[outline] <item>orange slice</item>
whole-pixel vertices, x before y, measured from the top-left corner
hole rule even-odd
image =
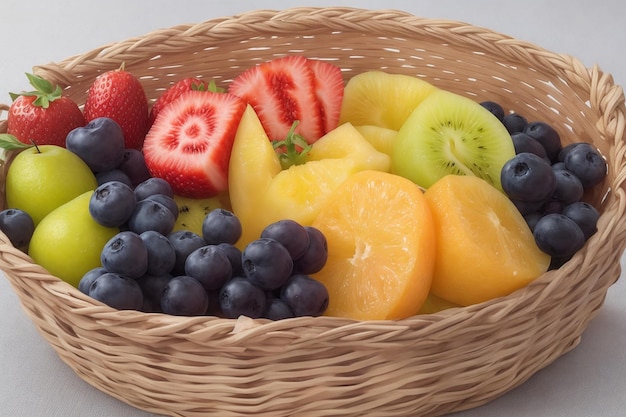
[[[507,295],[529,283],[547,270],[551,258],[539,249],[525,220],[510,200],[501,192],[480,178],[471,176],[448,175],[434,183],[425,193],[433,215],[437,237],[435,268],[431,290],[433,294],[450,302],[462,305],[468,305]]]
[[[400,319],[416,314],[429,293],[434,265],[435,234],[432,216],[422,191],[411,181],[395,175],[378,171],[368,170],[355,173],[340,185],[326,201],[313,223],[326,237],[328,244],[328,259],[324,268],[313,276],[326,286],[329,292],[329,304],[326,315],[365,320]]]

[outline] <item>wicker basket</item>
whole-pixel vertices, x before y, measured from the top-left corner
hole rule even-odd
[[[488,30],[453,21],[423,19],[402,12],[335,8],[300,8],[281,11],[259,11],[161,30],[34,69],[37,74],[66,87],[66,93],[81,104],[94,77],[125,62],[126,68],[140,78],[150,99],[154,99],[170,84],[185,75],[201,76],[223,85],[246,68],[276,56],[298,54],[331,61],[342,67],[345,78],[371,68],[420,76],[438,86],[480,100],[493,99],[533,120],[546,120],[558,128],[564,141],[591,140],[609,160],[609,175],[598,191],[585,197],[600,209],[599,230],[573,259],[558,270],[547,273],[519,292],[481,304],[397,321],[361,322],[328,317],[293,319],[273,322],[247,319],[232,320],[209,317],[185,318],[112,309],[92,300],[32,262],[30,258],[12,247],[0,233],[0,264],[30,318],[59,355],[81,378],[103,391],[143,410],[175,416],[327,416],[340,415],[397,416],[438,415],[479,406],[509,391],[577,345],[584,330],[602,306],[607,290],[620,277],[620,258],[626,242],[625,148],[623,143],[626,119],[623,90],[598,68],[588,69],[577,60]]]

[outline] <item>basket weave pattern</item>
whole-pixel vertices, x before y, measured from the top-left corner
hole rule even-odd
[[[608,289],[620,276],[619,259],[626,245],[625,150],[626,111],[623,90],[597,67],[588,69],[577,60],[488,30],[453,21],[424,19],[401,12],[342,8],[300,8],[281,11],[259,11],[156,31],[143,36],[103,47],[59,62],[36,67],[34,72],[65,87],[66,95],[83,104],[88,87],[99,74],[125,64],[126,69],[140,78],[151,101],[182,76],[200,76],[224,86],[240,72],[253,65],[285,54],[303,54],[310,58],[329,60],[342,68],[346,80],[360,72],[373,69],[419,76],[438,86],[478,100],[495,100],[533,120],[544,120],[556,126],[565,142],[592,141],[609,160],[609,175],[599,190],[585,197],[602,211],[597,232],[571,261],[558,270],[548,272],[527,287],[508,296],[477,305],[397,321],[363,322],[327,317],[275,321],[205,317],[188,318],[114,310],[87,297],[33,263],[29,257],[13,248],[0,232],[0,264],[30,318],[63,361],[91,385],[140,409],[175,416],[242,416],[252,414],[278,416],[396,416],[439,415],[482,405],[520,384],[578,344],[582,333],[601,307]],[[0,131],[6,131],[6,121],[0,123]]]

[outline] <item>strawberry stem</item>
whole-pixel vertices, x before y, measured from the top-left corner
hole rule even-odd
[[[34,96],[37,98],[33,101],[33,105],[46,109],[49,107],[50,103],[62,96],[62,90],[60,86],[56,85],[56,86],[41,77],[32,74],[26,73],[29,83],[34,87],[33,91],[18,93],[9,93],[12,100],[15,101],[20,96]]]
[[[311,149],[311,145],[307,143],[303,136],[302,136],[294,132],[300,122],[296,120],[293,123],[285,139],[280,141],[273,141],[272,144],[275,151],[277,152],[282,169],[288,169],[290,166],[303,164],[307,162],[308,156]]]

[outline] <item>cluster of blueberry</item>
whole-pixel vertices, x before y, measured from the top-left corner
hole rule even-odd
[[[526,118],[518,113],[506,114],[498,103],[490,101],[481,103],[500,119],[511,135],[517,155],[506,163],[501,172],[501,183],[504,191],[514,203],[524,217],[532,230],[537,244],[540,249],[551,256],[553,260],[551,268],[557,268],[572,257],[596,231],[599,213],[594,206],[583,200],[585,192],[600,184],[607,175],[607,163],[596,147],[587,142],[576,142],[563,146],[560,136],[554,127],[543,121],[528,122]]]

